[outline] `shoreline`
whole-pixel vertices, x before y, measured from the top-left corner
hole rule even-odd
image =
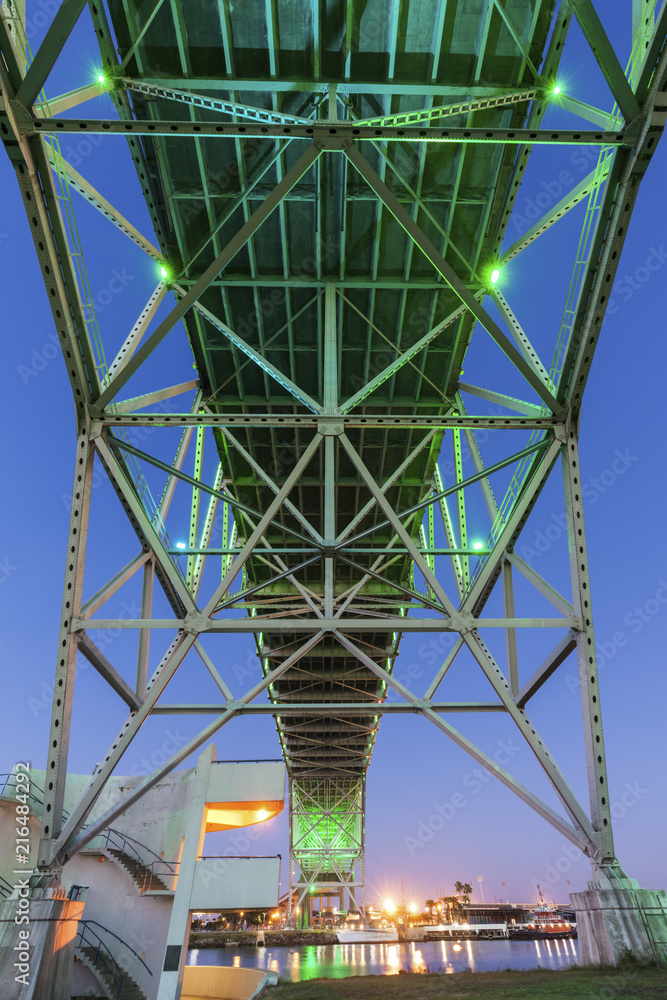
[[[198,931],[191,932],[188,949],[223,948],[230,944],[255,947],[259,931]],[[317,944],[322,945],[335,944],[339,943],[336,933],[332,931],[309,930],[305,931],[281,930],[264,930],[266,945],[274,947]]]
[[[340,942],[336,931],[328,930],[267,930],[263,932],[266,946],[283,947],[306,945],[331,945],[351,942]],[[188,949],[224,948],[231,945],[255,947],[259,931],[203,931],[198,930],[191,932]],[[577,939],[576,932],[552,936],[523,934],[514,936],[491,938],[482,935],[468,934],[458,934],[453,937],[446,935],[425,938],[421,941],[415,937],[414,943],[434,942],[442,940],[446,942],[467,940],[476,941],[512,941]],[[371,934],[367,939],[355,939],[353,944],[363,944],[384,943]],[[411,943],[411,939],[397,941],[392,943]]]

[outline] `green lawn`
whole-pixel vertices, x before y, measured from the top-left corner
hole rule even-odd
[[[439,998],[487,998],[491,1000],[597,1000],[667,1000],[667,969],[638,967],[626,969],[575,969],[559,972],[535,970],[515,972],[385,975],[312,980],[299,983],[282,985],[267,992],[267,1000],[326,1000],[375,998],[385,1000],[435,1000]]]

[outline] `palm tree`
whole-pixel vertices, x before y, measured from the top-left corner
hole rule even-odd
[[[462,905],[468,905],[472,891],[472,885],[469,883],[464,883],[459,880],[454,883],[456,892],[460,895]]]

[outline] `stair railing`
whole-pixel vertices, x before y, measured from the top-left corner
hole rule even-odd
[[[153,889],[153,880],[158,879],[167,885],[170,889],[174,889],[180,862],[170,863],[161,859],[144,866],[144,877],[140,892],[142,894]]]
[[[86,945],[93,950],[92,962],[94,966],[102,965],[110,977],[111,983],[106,985],[110,991],[116,990],[114,1000],[118,1000],[121,993],[125,972],[108,950],[99,934],[88,926],[93,921],[80,921],[77,933],[77,944],[81,949]]]
[[[166,866],[168,874],[175,875],[176,869],[171,862],[167,862],[148,846],[141,843],[113,828],[108,828],[100,834],[99,838],[107,847],[111,846],[125,854],[142,870],[148,868],[151,864],[160,863]],[[154,857],[155,861],[147,862],[137,849],[137,846]]]
[[[123,984],[123,980],[127,981],[130,977],[128,972],[120,965],[111,952],[107,944],[94,927],[98,928],[104,934],[113,937],[124,947],[134,955],[137,960],[141,963],[151,977],[153,973],[143,959],[130,945],[114,932],[93,920],[79,921],[77,936],[77,943],[80,948],[87,945],[94,950],[95,958],[95,964],[101,963],[107,971],[112,981],[112,987],[116,990],[114,1000],[119,1000]]]
[[[176,869],[148,846],[128,836],[113,828],[108,828],[95,839],[101,840],[107,847],[111,846],[130,857],[135,864],[142,869],[148,868],[150,862],[146,862],[137,847],[147,854],[152,855],[156,862],[163,863],[166,867],[165,874],[173,876],[177,874]],[[1,794],[10,796],[10,790],[16,790],[16,772],[0,773],[0,781],[4,778],[4,786]],[[43,806],[44,789],[31,781],[28,796],[31,801]],[[63,821],[68,818],[70,813],[66,810],[62,810]],[[0,882],[0,895],[4,894],[5,888]]]

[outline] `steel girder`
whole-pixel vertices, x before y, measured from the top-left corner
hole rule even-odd
[[[348,47],[338,85],[319,80],[321,40],[313,35],[313,82],[276,79],[273,23],[268,34],[272,80],[238,76],[231,37],[239,29],[225,4],[220,26],[227,76],[213,81],[196,65],[178,26],[152,18],[140,28],[126,20],[119,4],[93,10],[117,120],[58,118],[92,95],[90,85],[39,107],[34,100],[83,5],[62,10],[25,75],[14,21],[0,23],[3,142],[16,169],[75,396],[78,442],[68,562],[50,740],[50,767],[39,866],[53,871],[237,714],[273,713],[291,775],[290,880],[298,860],[302,891],[343,884],[359,907],[351,875],[362,862],[365,775],[381,713],[407,711],[423,715],[610,874],[616,873],[598,690],[578,462],[578,421],[582,396],[639,183],[664,128],[665,16],[623,75],[589,1],[572,5],[621,109],[601,129],[602,113],[572,101],[572,108],[599,128],[550,132],[540,126],[568,23],[548,4],[534,3],[521,32],[490,2],[468,44],[478,58],[464,87],[442,78],[441,59],[451,41],[442,4],[435,2],[430,79],[354,81],[355,49]],[[515,257],[577,204],[602,192],[597,224],[578,283],[575,315],[551,371],[541,362],[505,297],[494,293],[507,333],[483,308],[490,264]],[[51,169],[166,271],[110,366],[99,354],[87,323]],[[62,813],[76,656],[79,649],[130,711],[77,807],[64,823]],[[576,648],[581,676],[590,800],[588,813],[578,802],[526,713],[527,703]],[[62,131],[126,134],[157,233],[157,247],[63,160],[48,138]],[[596,170],[501,256],[498,251],[530,148],[539,142],[599,144],[605,151]],[[216,717],[127,799],[85,829],[86,819],[134,735],[150,714],[185,712]],[[139,541],[140,553],[84,602],[83,579],[93,463],[97,458],[113,485]],[[562,596],[513,552],[522,529],[558,460],[563,466],[573,598]],[[505,712],[524,735],[566,814],[564,819],[447,722],[445,712]],[[408,631],[456,632],[459,638],[421,697],[392,676],[401,634]],[[461,366],[476,319],[522,377],[527,398],[461,381]],[[255,634],[263,678],[238,698],[198,638],[205,633]],[[134,396],[118,399],[127,383],[145,372],[159,345],[183,320],[195,356],[197,380],[179,373],[156,389],[146,379]],[[220,704],[167,704],[160,696],[187,656],[199,656],[220,691]],[[452,702],[437,695],[455,658],[466,649],[494,689],[489,702]],[[137,630],[136,683],[101,653],[87,633],[96,626]],[[561,628],[564,634],[550,655],[520,683],[516,628]],[[155,80],[144,49],[151,33],[173,30],[184,77]],[[125,434],[132,426],[183,430],[172,464],[131,445]],[[179,483],[192,491],[184,570],[167,533],[168,509]],[[490,34],[497,42],[506,28],[514,46],[511,68],[495,87],[482,85],[480,72]],[[143,575],[141,619],[93,617],[141,568]],[[518,571],[558,610],[552,618],[515,616],[512,572]],[[314,789],[355,802],[336,833],[320,830],[310,806]],[[468,546],[469,490],[480,482],[491,526],[483,547]],[[200,173],[194,216],[182,210],[174,167],[185,154]],[[475,430],[502,429],[510,444],[501,463],[484,463]],[[134,463],[149,463],[167,476],[161,503],[151,510]],[[505,630],[507,670],[502,669],[481,635],[485,627]],[[314,227],[318,234],[307,267],[294,266],[290,247]],[[455,474],[446,486],[436,460],[445,434],[452,440]],[[514,464],[516,481],[498,506],[491,477]],[[429,149],[453,150],[450,173],[436,183]],[[166,594],[174,618],[152,617],[153,578]],[[173,634],[149,679],[149,648],[165,629]],[[482,157],[487,188],[474,190],[469,183],[470,156]],[[461,393],[501,407],[496,413],[467,414]],[[497,582],[503,589],[503,617],[482,616]],[[179,413],[145,409],[179,396],[189,400]],[[535,66],[553,16],[557,24],[537,80]],[[178,301],[156,327],[152,319],[170,289]],[[207,477],[202,455],[209,439],[217,456],[215,474]],[[462,431],[470,447],[475,474],[462,475]],[[464,123],[444,129],[435,97]],[[201,584],[215,561],[220,577],[200,602]],[[344,238],[323,251],[322,232],[338,227]],[[453,588],[436,567],[441,556],[451,564]],[[222,509],[222,544],[213,543],[213,523]],[[396,67],[397,36],[388,40],[389,67]],[[194,475],[185,472],[186,455],[194,440]],[[223,174],[217,156],[232,156],[234,168]],[[229,192],[232,208],[219,215],[217,203]],[[404,700],[397,706],[384,700],[390,687]],[[305,848],[310,821],[319,843]],[[375,226],[369,253],[359,242]],[[412,309],[417,329],[403,337]],[[255,93],[258,107],[244,103],[242,93]],[[225,118],[201,120],[198,108]],[[459,245],[471,224],[476,238]],[[362,304],[349,297],[361,287]]]

